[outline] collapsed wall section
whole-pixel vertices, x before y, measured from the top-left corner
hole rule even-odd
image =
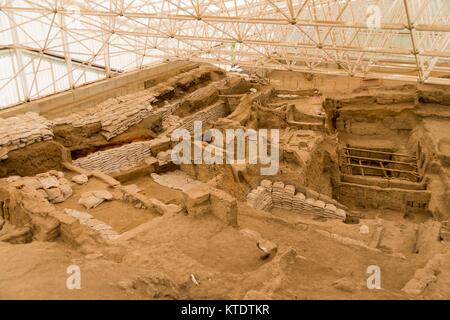
[[[51,122],[35,113],[30,112],[18,116],[4,119],[0,118],[0,177],[15,175],[26,176],[34,175],[40,172],[51,170],[60,170],[62,162],[70,156],[63,147],[53,141],[54,137]]]
[[[28,179],[21,179],[17,177],[17,179],[5,178],[0,185],[0,203],[2,203],[1,218],[7,222],[7,226],[3,226],[3,230],[0,230],[0,241],[5,241],[13,243],[25,243],[30,242],[34,239],[41,241],[54,241],[59,235],[59,222],[51,215],[55,210],[54,206],[50,204],[42,194],[35,189],[35,181]]]

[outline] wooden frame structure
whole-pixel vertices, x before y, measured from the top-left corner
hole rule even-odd
[[[379,176],[388,179],[395,178],[408,180],[414,182],[421,182],[423,177],[424,172],[419,165],[423,166],[423,162],[421,163],[417,157],[412,155],[368,149],[347,147],[343,147],[341,150],[341,170],[347,174],[366,176]]]

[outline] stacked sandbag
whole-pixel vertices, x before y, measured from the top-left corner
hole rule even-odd
[[[168,104],[161,106],[162,101],[166,101],[175,95],[175,90],[178,88],[186,92],[188,89],[196,84],[210,80],[210,74],[217,71],[211,68],[206,68],[200,67],[200,68],[183,73],[147,89],[117,97],[108,99],[99,104],[61,118],[54,119],[52,122],[54,126],[60,126],[69,125],[76,128],[89,126],[95,124],[101,127],[100,133],[106,140],[110,140],[115,137],[125,132],[131,127],[138,124],[149,117],[158,117],[165,118],[179,108],[180,103]]]
[[[94,170],[99,170],[106,173],[109,173],[123,170],[124,168],[128,168],[143,162],[146,159],[152,156],[152,141],[147,141],[145,142],[136,142],[124,145],[119,147],[93,153],[85,157],[74,160],[73,163],[81,168],[91,171]]]
[[[313,198],[306,198],[304,203],[305,209],[305,211],[309,213],[313,213],[313,209],[315,205],[315,201],[317,201]]]
[[[278,208],[282,208],[284,189],[284,183],[282,182],[275,182],[273,185],[272,192],[272,196],[273,206]]]
[[[92,191],[84,192],[81,196],[78,202],[78,203],[82,205],[88,209],[91,209],[96,207],[105,201],[108,201],[113,200],[113,195],[109,192],[105,190],[99,190],[95,191]]]
[[[262,180],[260,184],[260,186],[265,188],[269,193],[272,193],[273,186],[272,181],[268,180]]]
[[[262,210],[266,210],[266,211],[271,209],[273,205],[272,203],[272,199],[271,194],[266,188],[260,186],[260,187],[257,188],[258,192],[259,190],[260,196],[257,202],[256,208]]]
[[[37,113],[30,112],[6,119],[0,118],[0,160],[7,160],[9,152],[26,147],[27,146],[38,142],[52,140],[54,135],[52,131],[51,124],[48,120],[40,116]]]
[[[95,123],[99,123],[102,129],[100,133],[108,140],[126,131],[131,127],[139,123],[157,112],[151,104],[155,100],[154,93],[148,91],[144,91],[116,98],[111,98],[94,107],[89,108],[77,113],[72,114],[69,116],[53,120],[54,126],[70,124],[74,127],[84,127]]]
[[[306,214],[311,214],[327,218],[337,218],[345,221],[347,214],[343,205],[339,204],[336,200],[309,189],[306,190],[306,195],[301,192],[296,193],[296,189],[294,185],[286,185],[282,182],[273,182],[269,180],[262,180],[260,186],[250,192],[247,197],[248,204],[255,208],[268,211],[273,207],[284,209]]]
[[[305,204],[305,202],[306,198],[304,194],[299,192],[300,193],[295,194],[293,198],[292,207],[293,210],[302,212],[303,211],[306,209]]]
[[[5,179],[9,183],[18,188],[25,186],[29,187],[33,189],[39,193],[46,199],[51,203],[55,204],[63,202],[72,195],[73,191],[70,182],[64,178],[63,172],[53,171],[48,172],[39,174],[34,177],[28,177],[12,176]]]
[[[315,200],[315,201],[312,207],[313,214],[319,215],[322,216],[324,215],[325,204],[326,203],[321,200]]]
[[[347,214],[345,210],[338,208],[336,211],[336,213],[337,217],[343,220],[345,220],[347,218]]]
[[[248,194],[247,199],[247,203],[251,206],[256,209],[267,211],[269,211],[272,207],[272,198],[270,193],[265,187],[259,186],[258,188],[253,190]]]
[[[284,189],[283,195],[281,208],[283,209],[290,210],[292,209],[293,198],[295,194],[295,186],[291,185],[286,185]]]
[[[327,217],[331,217],[331,218],[336,216],[336,213],[337,209],[335,205],[331,204],[326,204],[324,208],[324,215]]]

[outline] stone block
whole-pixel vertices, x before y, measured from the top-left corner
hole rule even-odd
[[[211,213],[217,217],[221,220],[226,224],[232,226],[238,226],[237,217],[238,211],[236,199],[224,191],[215,188],[211,188],[210,193]]]
[[[113,195],[108,191],[104,190],[99,190],[95,191],[92,191],[92,195],[94,195],[94,196],[102,199],[107,200],[109,201],[113,199]]]
[[[186,205],[189,206],[193,206],[197,205],[204,204],[209,201],[210,197],[210,191],[207,187],[201,186],[194,186],[184,191],[186,201]]]
[[[91,209],[96,207],[102,203],[103,201],[104,203],[104,199],[91,195],[84,195],[86,196],[82,196],[78,202],[78,203],[82,205],[88,209]]]
[[[59,182],[57,178],[53,176],[50,176],[46,177],[38,177],[39,181],[44,189],[54,188],[55,187],[59,187]]]
[[[45,193],[46,192],[48,196],[48,200],[51,201],[57,198],[62,196],[62,193],[60,189],[56,187],[50,187],[52,188],[45,189]]]
[[[76,183],[80,185],[86,184],[89,180],[89,179],[86,175],[82,174],[81,175],[77,175],[72,178],[71,180]]]
[[[272,255],[273,256],[276,254],[278,247],[274,242],[264,239],[260,239],[257,243],[258,248],[262,251],[261,258],[262,259],[266,259],[270,256]]]

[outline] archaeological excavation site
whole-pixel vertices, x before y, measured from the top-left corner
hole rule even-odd
[[[68,7],[54,8],[10,1],[0,7],[0,22],[11,23],[7,35],[0,32],[0,43],[15,43],[1,48],[0,119],[0,299],[300,300],[321,299],[450,299],[450,10],[448,1],[373,1],[382,8],[381,27],[373,29],[363,23],[369,1],[258,1],[252,12],[247,1],[201,2],[200,8],[180,7],[172,2],[141,14],[133,3],[121,12],[112,5],[96,13],[94,3],[111,1],[85,1],[79,8],[81,25],[68,28]],[[93,22],[115,21],[116,29],[106,38]],[[234,6],[249,20],[234,21]],[[171,56],[151,63],[157,51]],[[34,23],[42,23],[43,35],[31,29]],[[226,40],[236,32],[243,41]],[[108,49],[92,43],[102,40]],[[36,13],[50,18],[40,22]],[[295,37],[282,30],[296,30]],[[157,8],[163,7],[166,13],[158,15]],[[286,20],[293,11],[297,19]]]

